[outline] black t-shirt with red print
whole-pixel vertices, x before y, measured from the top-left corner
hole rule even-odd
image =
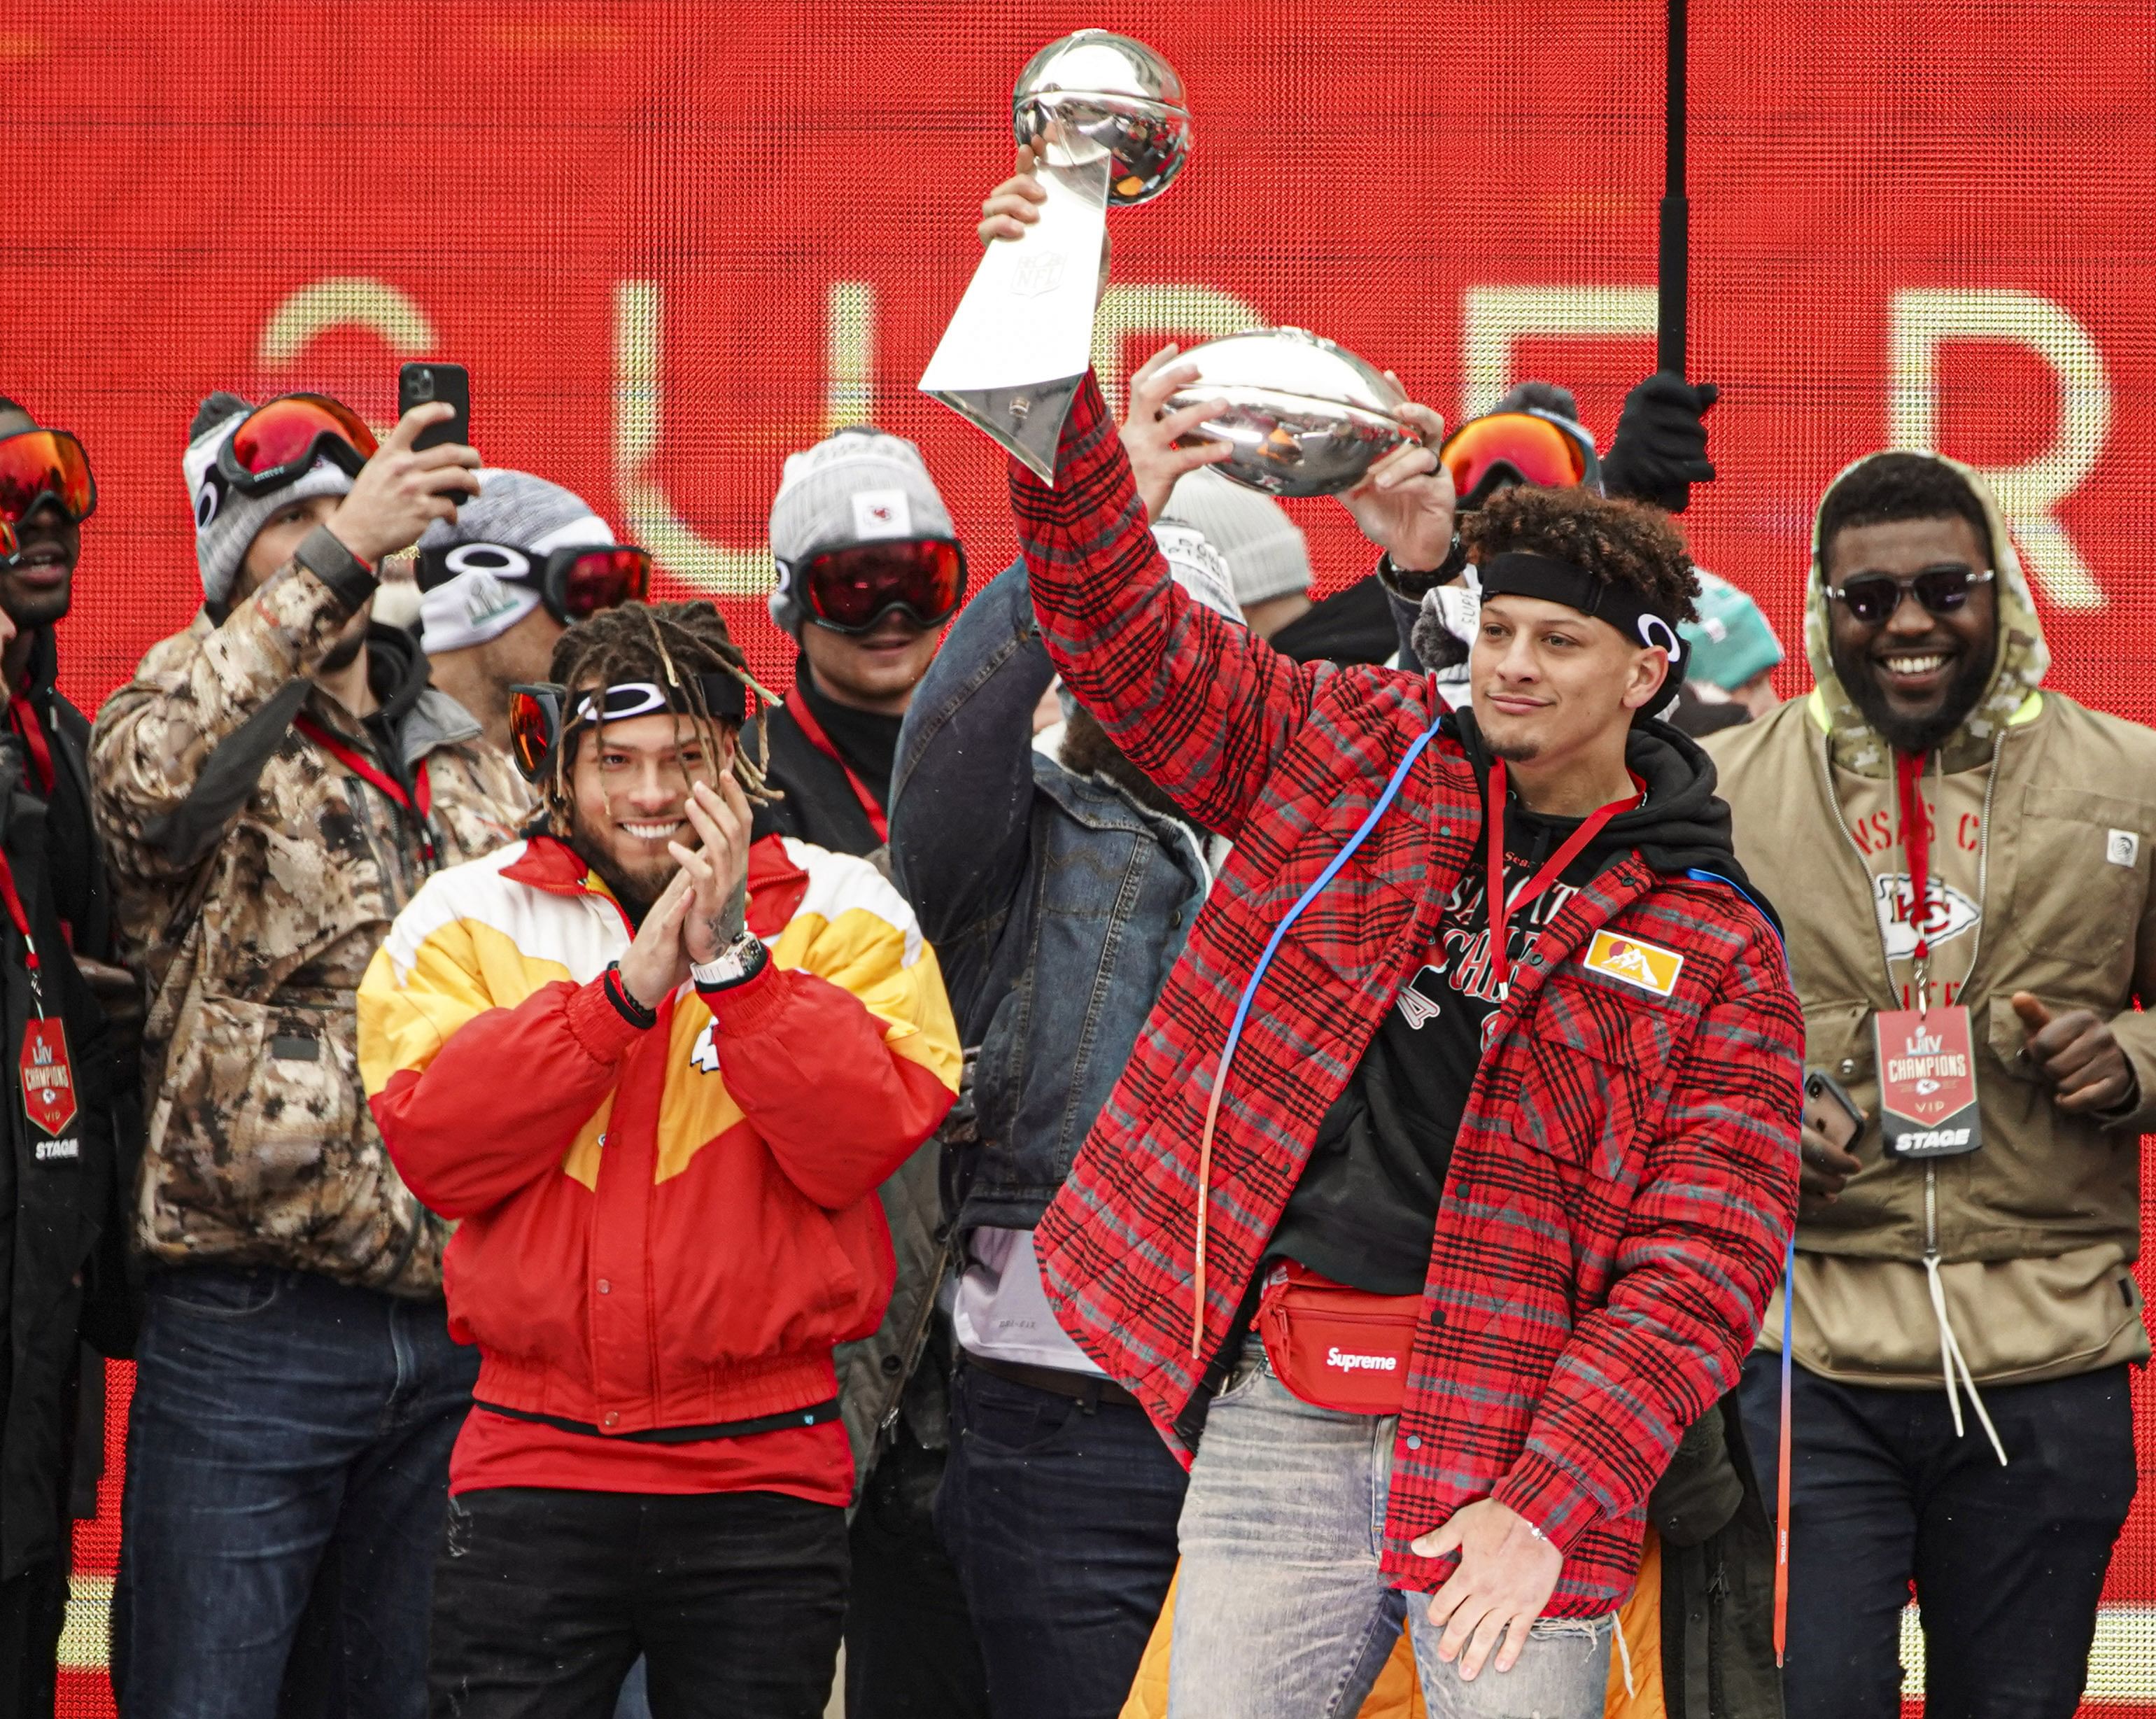
[[[1383,1295],[1413,1294],[1424,1288],[1435,1220],[1456,1130],[1485,1046],[1485,1034],[1506,993],[1492,972],[1486,861],[1479,855],[1462,874],[1446,904],[1435,944],[1389,1010],[1348,1084],[1321,1123],[1311,1158],[1274,1233],[1268,1256],[1291,1258],[1336,1281]],[[1574,894],[1631,846],[1623,837],[1604,836],[1572,861],[1537,899],[1515,908],[1507,929],[1510,962],[1515,968]],[[1518,890],[1578,826],[1580,820],[1538,816],[1513,800],[1508,805],[1506,861],[1507,892]]]

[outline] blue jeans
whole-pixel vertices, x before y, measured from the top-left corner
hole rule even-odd
[[[1169,1719],[1347,1719],[1357,1713],[1407,1623],[1430,1719],[1602,1719],[1613,1622],[1539,1621],[1511,1671],[1499,1673],[1491,1662],[1471,1682],[1435,1654],[1441,1631],[1428,1623],[1426,1597],[1394,1589],[1378,1567],[1395,1420],[1326,1411],[1300,1402],[1276,1380],[1255,1337],[1227,1388],[1211,1405],[1181,1522],[1182,1574],[1175,1608],[1170,1667]]]
[[[1115,1719],[1123,1706],[1176,1567],[1176,1526],[1187,1483],[1183,1472],[1142,1410],[1130,1405],[1082,1402],[987,1373],[962,1361],[952,1386],[952,1444],[937,1503],[937,1526],[957,1567],[988,1675],[989,1709],[996,1719]]]
[[[132,1719],[272,1719],[288,1680],[348,1719],[420,1719],[426,1711],[426,1665],[434,1564],[442,1542],[449,1451],[469,1408],[478,1355],[450,1341],[441,1301],[397,1298],[294,1271],[197,1267],[158,1272],[150,1280],[130,1423],[114,1662],[121,1709]],[[335,1604],[316,1603],[307,1634],[320,1639],[322,1664],[299,1665],[293,1650],[320,1581]]]

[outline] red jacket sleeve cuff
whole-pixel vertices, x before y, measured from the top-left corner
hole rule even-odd
[[[572,992],[565,1011],[570,1032],[580,1047],[598,1063],[608,1066],[617,1061],[644,1030],[628,1021],[605,993],[603,975]]]
[[[771,1024],[783,1011],[788,993],[776,962],[767,957],[757,975],[742,984],[716,994],[707,994],[705,999],[718,1024],[720,1031],[729,1037],[740,1037],[757,1032]]]
[[[1516,1512],[1561,1552],[1568,1551],[1581,1534],[1604,1519],[1604,1513],[1598,1501],[1584,1490],[1574,1475],[1558,1464],[1531,1449],[1525,1453],[1493,1495],[1496,1500]]]
[[[1080,383],[1064,422],[1059,442],[1056,466],[1058,481],[1055,486],[1045,485],[1032,471],[1014,455],[1008,461],[1014,491],[1045,492],[1065,486],[1070,478],[1097,466],[1105,458],[1099,435],[1094,433],[1105,423],[1111,442],[1116,440],[1115,426],[1096,375],[1089,369]]]

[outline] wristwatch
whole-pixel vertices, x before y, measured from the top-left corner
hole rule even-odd
[[[769,959],[767,947],[755,934],[746,929],[711,962],[690,964],[690,975],[700,993],[707,994],[733,989],[757,976]]]

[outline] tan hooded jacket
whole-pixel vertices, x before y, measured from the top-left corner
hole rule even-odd
[[[1794,1346],[1797,1359],[1813,1372],[1856,1383],[1938,1388],[1942,1341],[1922,1261],[1935,1246],[1954,1334],[1979,1383],[2060,1377],[2149,1355],[2128,1264],[2139,1250],[2139,1133],[2156,1122],[2156,1015],[2136,1012],[2134,998],[2156,998],[2156,733],[2039,688],[2049,657],[2025,580],[1994,500],[1974,473],[1956,466],[1981,500],[1990,524],[1999,636],[1989,687],[1939,756],[1947,774],[1989,768],[1974,881],[1982,908],[1964,991],[1975,1042],[1983,1145],[1926,1166],[1886,1158],[1878,1128],[1872,1015],[1902,1005],[1890,985],[1870,873],[1848,827],[1836,776],[1892,780],[1890,750],[1865,722],[1831,666],[1817,536],[1807,590],[1806,645],[1817,688],[1762,720],[1707,740],[1732,813],[1739,859],[1781,913],[1807,1030],[1807,1067],[1831,1073],[1874,1119],[1854,1147],[1863,1166],[1831,1207],[1799,1222]],[[2099,1119],[2063,1114],[2022,1053],[2027,1035],[2009,999],[2026,989],[2056,1011],[2086,1007],[2110,1021],[2140,1083],[2133,1110]],[[1763,1346],[1780,1348],[1780,1298],[1768,1311]]]
[[[409,814],[294,724],[306,720],[379,769],[382,758],[372,730],[307,679],[373,584],[372,574],[318,529],[290,565],[215,627],[205,615],[154,648],[100,710],[90,739],[95,816],[109,850],[122,941],[151,991],[144,1053],[148,1131],[138,1191],[137,1241],[155,1264],[285,1266],[404,1294],[438,1294],[446,1224],[419,1206],[388,1158],[357,1071],[356,991],[391,921],[429,872]],[[377,630],[370,646],[401,659],[404,677],[382,719],[393,731],[400,775],[426,769],[437,867],[477,857],[510,841],[532,808],[528,790],[463,707],[424,684],[417,647]]]

